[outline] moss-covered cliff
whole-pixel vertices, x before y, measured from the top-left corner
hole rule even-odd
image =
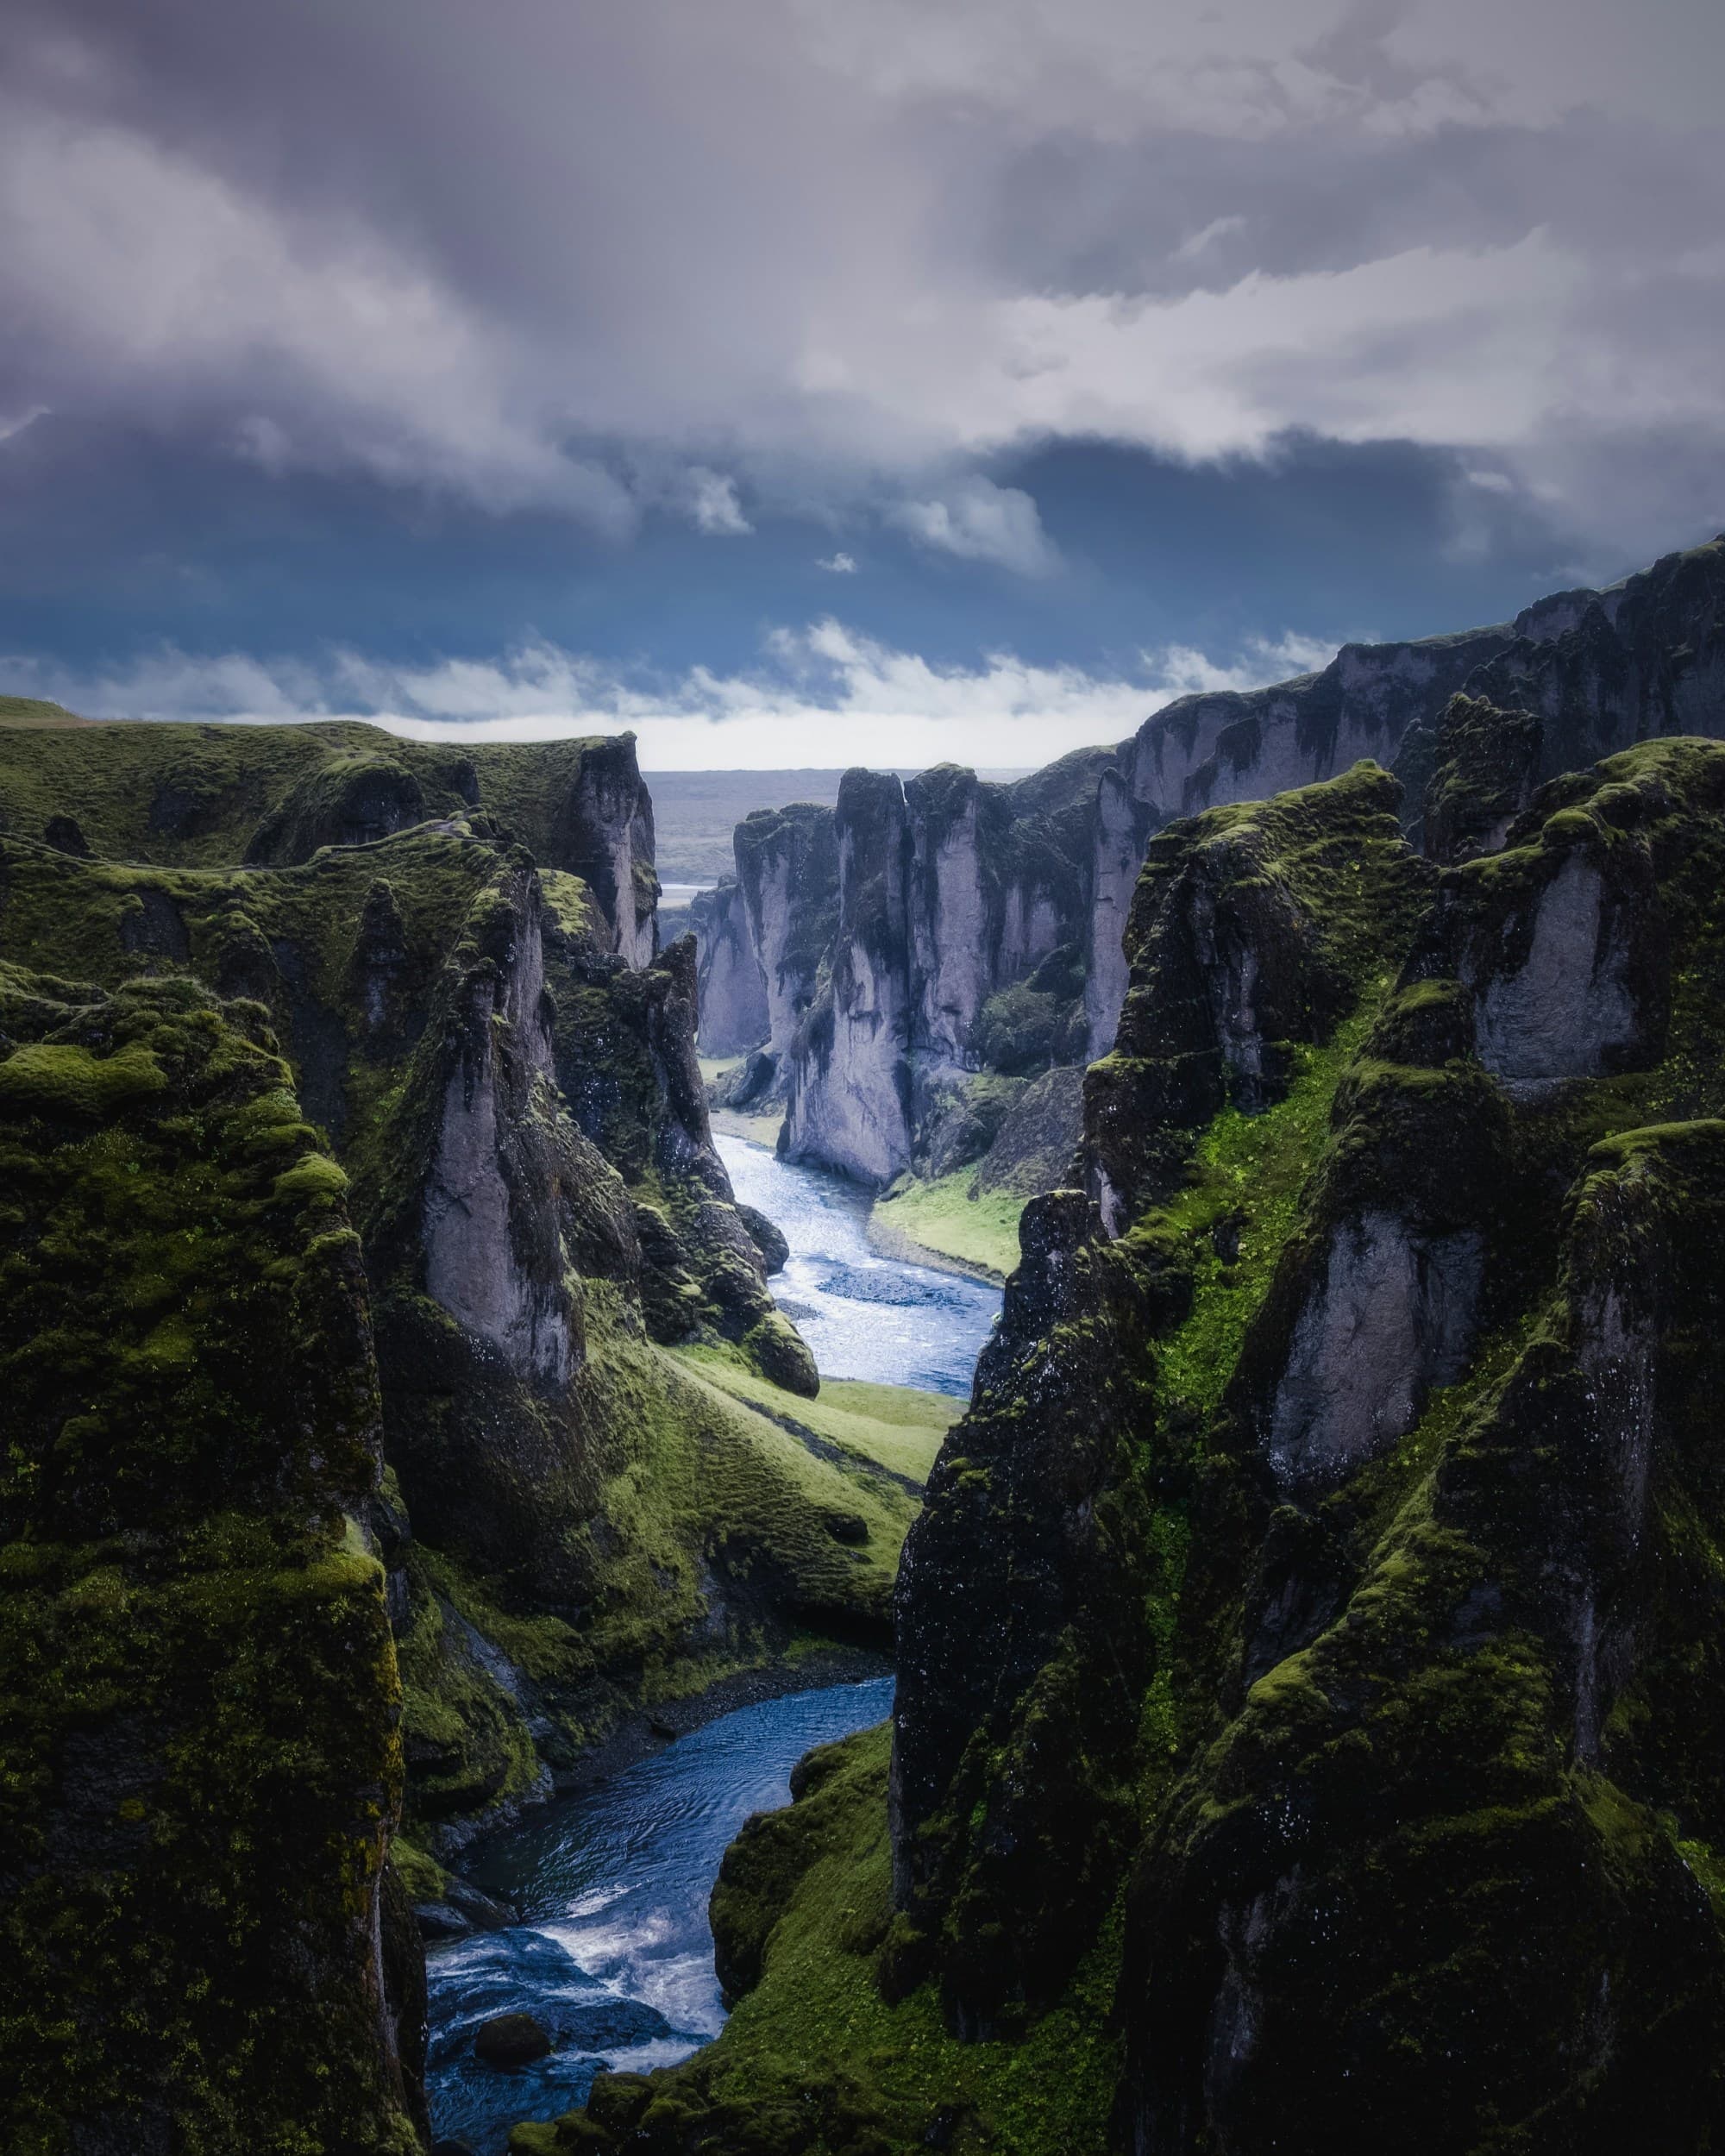
[[[303,1117],[260,1008],[219,1004],[190,981],[140,981],[109,993],[0,967],[0,1376],[6,1444],[0,1487],[0,2141],[20,2156],[102,2149],[223,2156],[234,2150],[410,2154],[420,2147],[423,1984],[411,1915],[386,1860],[401,1799],[400,1696],[379,1545],[380,1408],[363,1269],[341,1172]]]
[[[458,805],[415,826],[269,866],[243,817],[199,843],[227,850],[227,866],[172,866],[69,854],[34,837],[0,837],[0,956],[110,987],[188,975],[265,1007],[311,1119],[327,1132],[347,1172],[373,1304],[390,1493],[380,1526],[405,1677],[411,1831],[451,1847],[483,1811],[539,1793],[643,1706],[783,1649],[800,1626],[886,1639],[891,1561],[915,1501],[906,1488],[816,1455],[791,1429],[694,1379],[665,1349],[703,1343],[767,1379],[792,1407],[817,1386],[811,1358],[765,1290],[763,1263],[712,1149],[694,1049],[691,947],[633,965],[594,884],[501,842],[505,813],[566,860],[575,857],[560,803],[593,814],[623,849],[641,787],[627,743],[561,744],[549,780],[538,749],[517,770],[500,749],[475,758],[492,810]],[[182,753],[155,728],[91,728],[112,758],[82,806],[91,833],[120,846],[120,795]],[[260,800],[310,749],[260,729],[222,729],[211,749]],[[827,1523],[857,1508],[859,1475],[879,1515],[880,1566],[838,1546]],[[9,749],[11,770],[58,786],[29,762],[37,734]]]
[[[886,1643],[899,1550],[921,1478],[872,1457],[867,1413],[816,1408],[812,1360],[765,1289],[765,1263],[712,1148],[695,1049],[693,945],[653,956],[651,814],[627,742],[455,756],[387,743],[367,730],[108,728],[17,734],[0,743],[1,1117],[17,1127],[6,1184],[3,1338],[14,1405],[6,1548],[6,1846],[8,2147],[180,2152],[415,2149],[423,1984],[411,1909],[474,1833],[573,1775],[606,1742],[643,1743],[652,1708],[822,1637]]]
[[[120,724],[55,730],[0,724],[0,832],[57,843],[71,852],[161,867],[288,866],[309,861],[320,848],[364,845],[423,823],[480,816],[488,835],[526,844],[544,867],[579,875],[593,895],[611,945],[634,964],[651,956],[656,896],[650,799],[637,769],[631,736],[505,747],[441,748],[403,740],[362,723],[333,722],[300,726]]]
[[[900,1686],[888,1775],[878,1739],[860,1740],[734,1849],[713,1915],[741,2009],[713,2049],[671,2075],[606,2089],[555,2146],[674,2149],[1131,2151],[1163,2156],[1389,2144],[1423,2152],[1704,2150],[1716,2145],[1725,2023],[1719,1720],[1725,1711],[1721,1440],[1725,966],[1725,749],[1684,740],[1650,743],[1539,791],[1496,851],[1437,869],[1399,836],[1396,785],[1376,770],[1171,827],[1155,839],[1134,900],[1120,1047],[1088,1077],[1083,1188],[1033,1201],[1002,1328],[938,1466],[900,1578]]]

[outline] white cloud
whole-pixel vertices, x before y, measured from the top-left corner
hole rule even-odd
[[[1386,436],[1493,452],[1521,477],[1591,468],[1570,446],[1665,427],[1725,439],[1719,272],[1695,236],[1720,226],[1717,95],[1725,29],[1719,0],[1659,0],[1657,26],[1619,0],[1214,0],[1201,7],[1109,0],[641,0],[631,9],[521,8],[499,40],[473,9],[433,6],[402,36],[361,8],[262,11],[241,49],[222,0],[178,0],[144,40],[115,34],[102,0],[14,0],[0,38],[1,407],[199,429],[273,470],[307,466],[460,493],[487,510],[551,506],[624,535],[656,493],[632,482],[652,456],[696,475],[675,510],[722,536],[781,508],[899,502],[898,523],[925,545],[1040,574],[1053,559],[1027,497],[954,479],[961,458],[1042,438],[1109,435],[1192,459],[1259,453],[1290,428],[1356,442]],[[1044,169],[1073,173],[1040,260],[1021,245],[1021,209]],[[1258,266],[1220,292],[1201,285],[1245,233]],[[1564,506],[1597,524],[1615,512],[1596,490],[1576,488]],[[1113,190],[1095,179],[1115,159],[1138,179]],[[1586,139],[1559,157],[1558,133],[1581,116]]]
[[[742,511],[735,479],[697,466],[689,473],[691,491],[691,516],[698,530],[708,536],[747,536],[755,529]]]
[[[855,558],[846,551],[839,550],[830,556],[817,559],[816,567],[833,574],[852,574],[857,573],[858,565]]]
[[[975,667],[945,666],[870,638],[828,617],[799,630],[775,631],[757,668],[727,675],[697,667],[668,684],[639,683],[547,641],[527,644],[491,661],[451,660],[416,668],[342,651],[321,665],[164,651],[118,672],[80,677],[21,660],[0,660],[0,677],[92,716],[275,721],[358,718],[423,740],[530,740],[634,729],[646,768],[778,768],[857,762],[908,768],[949,759],[993,768],[1036,766],[1074,748],[1123,740],[1153,711],[1189,692],[1248,688],[1323,664],[1332,651],[1298,636],[1255,643],[1227,662],[1182,645],[1143,653],[1130,672],[1102,676],[1075,667],[1036,665],[1001,650]]]
[[[988,561],[1025,575],[1047,575],[1057,566],[1058,556],[1044,533],[1035,500],[1022,489],[1000,486],[979,475],[950,486],[933,498],[904,502],[889,510],[888,517],[921,545],[964,559]]]

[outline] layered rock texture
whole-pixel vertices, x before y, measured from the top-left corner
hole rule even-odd
[[[164,867],[291,866],[309,861],[321,847],[370,843],[429,821],[464,823],[501,844],[524,843],[541,865],[579,876],[596,903],[595,931],[631,965],[652,956],[657,893],[650,797],[638,773],[631,736],[503,748],[441,749],[401,740],[368,725],[345,722],[266,729],[217,725],[83,726],[45,733],[10,724],[0,726],[0,832],[39,840],[56,821],[76,830],[79,843],[61,849]]]
[[[883,1643],[910,1487],[755,1407],[816,1392],[813,1361],[766,1290],[766,1224],[744,1221],[712,1144],[695,1049],[693,942],[652,957],[650,820],[628,743],[558,744],[554,769],[477,758],[479,805],[406,754],[417,797],[354,778],[352,749],[266,731],[116,726],[0,736],[0,961],[39,969],[0,1012],[0,1113],[20,1120],[0,1220],[14,1432],[6,1533],[10,1831],[0,1866],[19,1978],[1,2058],[19,2072],[28,2149],[411,2148],[411,1914],[380,1883],[389,1834],[420,1902],[474,1833],[576,1774],[600,1742],[643,1743],[652,1704],[760,1664],[806,1632]],[[229,790],[154,834],[147,805],[215,771]],[[76,806],[82,851],[28,831],[48,802]],[[750,1401],[706,1378],[702,1358],[748,1381]],[[834,1539],[838,1517],[867,1526],[860,1551]]]
[[[982,2148],[1186,2156],[1389,2145],[1424,2153],[1715,2148],[1725,2098],[1725,1449],[1716,1404],[1725,1386],[1725,746],[1659,739],[1537,786],[1490,848],[1502,779],[1536,699],[1505,698],[1502,739],[1473,701],[1445,728],[1452,795],[1486,801],[1465,859],[1430,862],[1407,843],[1401,786],[1381,767],[1165,825],[1151,841],[1124,937],[1130,976],[1115,1050],[1087,1074],[1080,1182],[1030,1203],[1005,1315],[907,1544],[899,1589],[900,1687],[889,1752],[876,1734],[819,1758],[792,1812],[750,1828],[728,1859],[713,1915],[737,2011],[720,2043],[675,2074],[605,2085],[567,2146],[741,2152],[766,2114],[789,2150]]]
[[[907,783],[861,772],[847,777],[835,818],[839,852],[831,908],[823,886],[806,918],[832,918],[827,941],[800,955],[792,1004],[802,1031],[794,1039],[777,1009],[763,1031],[758,985],[779,962],[763,957],[784,914],[748,901],[743,834],[765,816],[739,828],[737,897],[717,900],[696,925],[702,954],[703,1023],[716,1056],[766,1049],[731,1083],[762,1106],[786,1104],[785,1142],[791,1155],[880,1184],[909,1168],[926,1174],[932,1136],[975,1072],[1020,1075],[1095,1061],[1112,1049],[1128,982],[1123,935],[1151,835],[1172,818],[1327,779],[1371,756],[1402,778],[1403,826],[1445,861],[1495,849],[1542,782],[1652,736],[1725,731],[1725,542],[1667,558],[1611,590],[1559,592],[1497,627],[1417,641],[1345,646],[1322,671],[1260,690],[1193,694],[1164,707],[1118,748],[1082,753],[1007,788],[945,767]]]
[[[838,843],[834,812],[826,806],[801,803],[750,813],[732,837],[737,876],[699,900],[693,918],[699,956],[700,1042],[705,1052],[716,1057],[750,1051],[750,1062],[730,1089],[736,1106],[782,1103],[789,1079],[789,1056],[802,1020],[816,1000],[822,966],[837,925],[838,901]]]
[[[187,979],[136,982],[108,994],[0,966],[0,1357],[8,1449],[0,1483],[0,2141],[13,2151],[220,2152],[311,2147],[359,2156],[421,2148],[424,1984],[407,1896],[387,1861],[402,1798],[399,1680],[386,1604],[380,1395],[359,1241],[349,1222],[345,1178],[304,1119],[258,1007],[223,1005]]]
[[[699,919],[702,1043],[715,1055],[753,1049],[725,1091],[731,1106],[784,1106],[784,1151],[881,1186],[909,1167],[926,1168],[936,1125],[962,1124],[971,1076],[982,1069],[1028,1075],[1082,1047],[1078,948],[1083,934],[1085,800],[1105,752],[1085,752],[1014,786],[995,786],[950,765],[908,780],[856,769],[845,775],[834,811],[805,805],[752,815],[736,832],[737,881],[713,895]],[[764,998],[767,1030],[746,1040],[761,1007]]]

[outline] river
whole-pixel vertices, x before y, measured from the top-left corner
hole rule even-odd
[[[428,2080],[435,2137],[458,2139],[480,2156],[505,2156],[509,2127],[524,2117],[551,2118],[580,2105],[595,2073],[605,2068],[640,2071],[678,2061],[712,2038],[724,2022],[706,1908],[723,1852],[750,1813],[787,1802],[789,1770],[808,1748],[880,1722],[890,1711],[894,1681],[889,1677],[782,1696],[724,1716],[595,1787],[549,1806],[476,1847],[467,1874],[521,1913],[520,1925],[432,1947],[428,1957],[432,2033]],[[740,1138],[717,1141],[738,1198],[766,1213],[787,1237],[791,1260],[770,1286],[809,1344],[822,1374],[967,1395],[976,1357],[1001,1305],[998,1289],[874,1254],[866,1244],[867,1198],[838,1179],[790,1166]],[[479,2065],[471,2050],[476,2025],[499,2013],[532,2012],[557,2040],[557,2048],[537,2065],[504,2073]]]
[[[777,1301],[809,1344],[820,1374],[968,1396],[978,1354],[1002,1305],[1000,1290],[972,1279],[881,1257],[869,1250],[865,1236],[869,1200],[858,1188],[835,1175],[788,1165],[764,1148],[737,1137],[721,1134],[715,1141],[738,1200],[762,1211],[781,1228],[791,1247],[790,1262],[769,1283]]]

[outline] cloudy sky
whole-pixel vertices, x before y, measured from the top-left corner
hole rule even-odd
[[[1297,672],[1348,637],[1425,634],[1502,617],[1544,590],[1615,576],[1725,525],[1725,8],[1708,0],[3,0],[0,7],[0,686],[103,712],[166,716],[376,714],[422,732],[634,724],[649,767],[967,760],[1011,766],[1124,732],[1170,693]]]

